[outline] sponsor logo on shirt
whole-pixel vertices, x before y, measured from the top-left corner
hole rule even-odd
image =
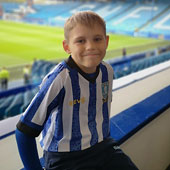
[[[72,100],[74,101],[69,101],[69,106],[72,106],[76,104],[84,104],[85,102],[85,97],[81,97],[83,98]]]

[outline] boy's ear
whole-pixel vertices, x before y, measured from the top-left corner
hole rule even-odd
[[[108,47],[109,41],[109,36],[107,34],[106,39],[106,49]]]
[[[68,44],[66,40],[63,40],[63,47],[66,53],[67,52],[69,54],[71,54],[71,52]]]

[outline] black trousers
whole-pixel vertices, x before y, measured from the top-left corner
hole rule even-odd
[[[6,78],[2,79],[1,80],[1,89],[3,90],[7,90],[8,88],[8,79],[4,79]]]
[[[44,155],[45,165],[46,170],[138,170],[138,169],[128,156],[117,146],[115,142],[112,144],[107,145],[107,142],[105,143],[102,142],[88,149],[82,150],[84,151],[64,152],[50,152],[44,151]]]

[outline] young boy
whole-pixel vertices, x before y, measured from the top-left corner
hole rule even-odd
[[[25,112],[17,125],[16,137],[20,154],[25,168],[29,170],[38,170],[42,169],[38,157],[35,139],[42,131],[40,143],[44,151],[45,169],[48,170],[138,170],[132,162],[116,145],[116,142],[110,137],[109,126],[110,107],[112,98],[112,91],[113,71],[110,65],[102,61],[105,55],[108,44],[109,38],[106,34],[106,29],[104,20],[94,12],[87,11],[85,12],[79,12],[75,14],[67,20],[64,27],[65,39],[63,43],[64,50],[70,55],[68,59],[57,65],[44,79],[38,92]]]

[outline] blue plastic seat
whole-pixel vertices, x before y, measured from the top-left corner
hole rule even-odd
[[[5,116],[8,117],[14,116],[20,114],[21,113],[20,109],[23,104],[23,98],[24,94],[23,96],[24,93],[20,93],[18,94],[14,97],[14,98],[12,102],[6,110],[5,112]]]
[[[34,96],[33,92],[30,90],[26,91],[23,95],[23,104],[20,109],[20,111],[21,113],[25,111],[26,107],[27,108],[31,101]]]
[[[14,97],[13,94],[12,96],[6,97],[1,99],[2,104],[1,102],[0,107],[0,120],[4,119],[6,116],[5,115],[5,111],[9,106],[12,101],[13,101]]]

